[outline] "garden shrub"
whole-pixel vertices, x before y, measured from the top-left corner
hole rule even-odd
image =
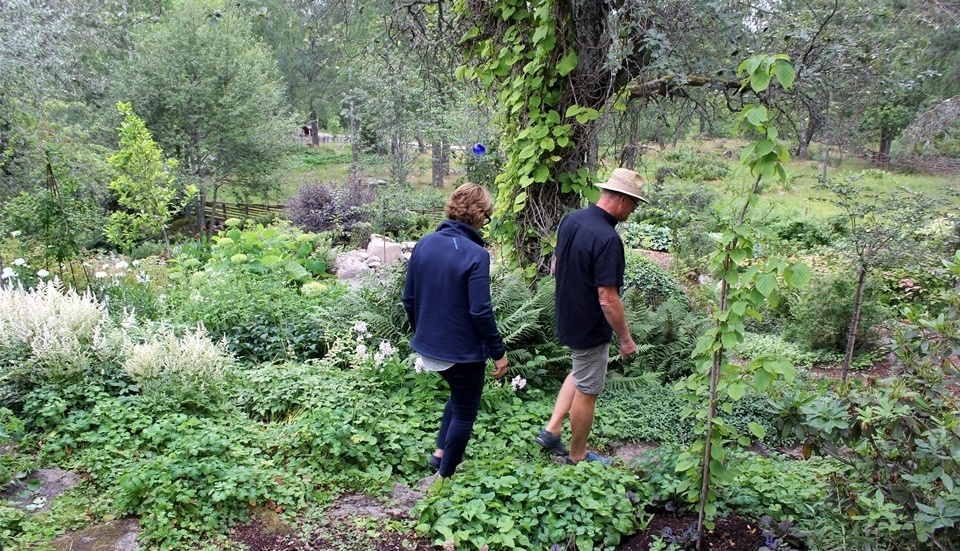
[[[323,234],[303,233],[283,221],[271,226],[256,225],[244,227],[243,223],[237,219],[226,220],[227,229],[215,235],[208,255],[200,265],[207,267],[222,267],[283,278],[293,283],[302,284],[312,280],[327,277],[335,262],[336,251]]]
[[[638,383],[626,388],[616,388],[612,387],[601,396],[597,403],[596,414],[591,437],[608,442],[655,441],[663,444],[672,443],[686,443],[694,426],[692,422],[681,418],[681,412],[686,404],[670,386],[653,383]]]
[[[812,217],[799,212],[791,212],[774,217],[766,221],[766,225],[776,236],[780,241],[795,245],[798,250],[805,251],[829,245],[842,236],[835,224],[830,221]]]
[[[662,155],[664,161],[672,170],[672,175],[682,180],[690,182],[717,181],[726,178],[730,171],[730,167],[726,160],[714,153],[696,152],[687,148],[676,148],[676,149],[664,151]]]
[[[744,335],[744,341],[731,348],[731,354],[739,358],[747,360],[766,355],[772,356],[789,362],[796,367],[804,366],[809,367],[823,361],[823,355],[803,349],[798,344],[786,340],[779,335],[747,332]]]
[[[354,178],[345,188],[335,183],[315,183],[302,186],[288,204],[287,213],[291,221],[303,230],[316,233],[330,231],[340,234],[351,231],[354,225],[365,220],[363,206],[374,201],[376,194],[370,186]]]
[[[649,307],[655,307],[670,299],[686,301],[686,295],[683,289],[670,274],[661,268],[653,261],[644,256],[640,253],[628,251],[626,255],[626,267],[624,277],[624,287],[637,293],[643,304]]]
[[[934,315],[921,309],[903,308],[906,323],[895,333],[892,349],[899,361],[900,369],[892,378],[846,387],[840,394],[802,393],[785,397],[779,408],[786,427],[806,442],[805,452],[829,454],[845,467],[831,478],[830,521],[818,528],[857,547],[878,541],[890,549],[919,549],[942,548],[960,539],[960,459],[955,451],[960,448],[960,436],[956,414],[960,405],[956,392],[960,379],[956,356],[960,349],[960,295],[955,287],[943,293],[946,306]],[[960,252],[944,262],[950,278],[960,277]]]
[[[830,274],[816,278],[800,293],[796,304],[790,304],[791,319],[784,328],[784,337],[811,350],[844,351],[847,344],[847,335],[854,306],[856,282],[850,277],[840,274]],[[861,311],[856,338],[858,350],[869,349],[877,344],[881,327],[888,316],[886,309],[878,299],[877,286],[873,278],[869,278],[863,294]]]
[[[224,532],[227,526],[245,518],[252,505],[268,502],[292,509],[303,497],[301,482],[275,462],[270,453],[274,445],[268,433],[242,416],[220,419],[199,418],[181,414],[168,414],[156,418],[153,424],[143,429],[136,459],[129,461],[111,477],[117,488],[117,507],[123,513],[137,515],[141,520],[143,541],[157,544],[163,549],[194,547],[202,534]]]
[[[651,197],[652,205],[640,205],[630,219],[657,227],[669,228],[670,234],[671,252],[673,256],[674,269],[694,279],[697,274],[706,272],[706,259],[715,247],[715,242],[709,238],[710,232],[719,231],[720,226],[715,206],[721,199],[720,195],[713,187],[681,182],[677,182],[655,187]]]
[[[824,514],[830,490],[829,479],[838,467],[831,459],[815,458],[809,461],[800,461],[777,454],[766,457],[742,449],[731,454],[727,460],[734,471],[729,481],[715,487],[718,516],[736,515],[757,520],[764,516],[798,523],[807,529],[811,520]],[[681,475],[675,472],[675,466],[682,450],[675,444],[665,444],[639,457],[630,465],[637,471],[646,488],[642,491],[652,496],[652,504],[660,509],[676,513],[689,512],[690,505],[686,503],[679,489]]]
[[[669,227],[657,226],[651,224],[628,222],[621,224],[619,228],[625,247],[629,248],[662,251],[669,251],[672,247],[672,233]]]
[[[364,209],[366,219],[370,222],[373,233],[389,236],[398,240],[417,240],[426,234],[434,230],[440,221],[444,220],[443,209],[450,192],[445,190],[429,187],[415,190],[411,185],[388,184],[378,187],[376,200],[366,205]]]
[[[335,301],[345,293],[344,288],[333,281],[320,295],[306,297],[295,287],[274,277],[228,269],[209,269],[195,274],[171,291],[168,303],[175,306],[168,314],[173,321],[188,326],[202,324],[215,340],[226,339],[229,352],[245,362],[259,362],[283,359],[305,359],[322,357],[326,350],[325,327],[332,321],[319,317],[319,304],[326,301]]]

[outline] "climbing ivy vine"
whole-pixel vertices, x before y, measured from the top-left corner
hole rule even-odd
[[[504,137],[501,143],[506,161],[502,172],[497,179],[498,192],[495,218],[491,227],[491,236],[503,244],[505,257],[531,277],[544,270],[546,257],[553,249],[555,231],[561,217],[570,208],[578,206],[582,197],[596,201],[599,191],[592,185],[595,175],[583,163],[583,127],[599,119],[600,110],[571,101],[568,76],[578,67],[579,58],[569,34],[572,23],[570,16],[558,8],[555,0],[501,0],[485,5],[491,12],[484,14],[484,21],[494,21],[498,28],[492,31],[478,22],[469,27],[461,39],[468,62],[457,70],[457,77],[478,81],[488,88],[496,87],[500,129]],[[469,15],[468,2],[456,3],[456,10],[465,17]]]

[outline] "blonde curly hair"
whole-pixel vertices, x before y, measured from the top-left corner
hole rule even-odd
[[[445,214],[448,219],[462,222],[476,228],[482,227],[492,214],[493,210],[493,201],[490,192],[483,186],[473,183],[467,183],[458,187],[449,198],[444,209]]]

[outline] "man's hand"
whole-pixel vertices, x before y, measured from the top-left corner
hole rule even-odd
[[[637,349],[637,346],[632,337],[626,340],[621,340],[619,352],[622,357],[627,357],[635,353]]]
[[[494,362],[495,368],[493,375],[496,379],[500,379],[506,375],[507,369],[507,365],[508,363],[506,355],[504,357]]]

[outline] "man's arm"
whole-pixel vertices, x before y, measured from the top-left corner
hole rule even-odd
[[[629,356],[636,352],[636,344],[633,339],[626,321],[623,305],[616,286],[600,286],[598,290],[600,305],[607,322],[618,336],[620,341],[620,348],[619,353],[623,356]]]

